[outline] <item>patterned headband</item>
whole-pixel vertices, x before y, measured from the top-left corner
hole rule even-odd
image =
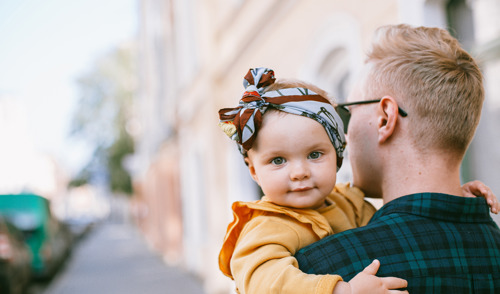
[[[245,92],[237,107],[233,108],[226,108],[219,110],[220,121],[219,125],[230,138],[238,143],[238,147],[243,155],[251,148],[262,122],[262,115],[270,108],[282,111],[289,113],[308,117],[320,123],[325,129],[336,151],[337,157],[337,171],[341,166],[346,143],[343,131],[343,123],[331,104],[328,100],[314,92],[305,88],[289,88],[266,92],[265,89],[275,81],[273,69],[261,68],[250,69],[244,79]]]

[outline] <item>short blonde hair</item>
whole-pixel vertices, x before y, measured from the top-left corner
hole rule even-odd
[[[423,150],[430,148],[436,148],[455,151],[463,156],[473,137],[478,124],[484,99],[483,77],[479,68],[474,60],[446,30],[438,28],[416,27],[402,24],[385,26],[378,29],[370,50],[367,55],[366,63],[371,66],[365,82],[365,95],[370,95],[365,99],[374,99],[389,95],[393,96],[407,113],[410,121],[410,133],[417,147]]]

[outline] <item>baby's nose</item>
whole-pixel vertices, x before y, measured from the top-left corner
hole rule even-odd
[[[291,180],[298,181],[305,179],[309,177],[310,177],[310,170],[307,164],[302,162],[298,162],[293,164],[290,172],[290,176]]]

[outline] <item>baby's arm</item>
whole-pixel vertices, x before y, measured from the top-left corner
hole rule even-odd
[[[392,277],[388,277],[380,278],[375,275],[380,266],[380,262],[378,260],[374,260],[371,264],[347,283],[345,282],[338,282],[332,294],[358,294],[367,293],[373,294],[384,293],[408,293],[408,290],[391,290],[394,289],[407,288],[407,281],[403,279]]]
[[[274,216],[260,216],[247,223],[239,238],[230,263],[231,271],[237,287],[240,293],[256,293],[260,294],[271,293],[332,293],[336,283],[343,279],[337,275],[311,275],[299,271],[297,261],[293,255],[299,249],[318,239],[317,237],[313,238],[307,224],[292,226],[288,222]],[[307,242],[305,245],[300,243]]]
[[[307,245],[300,242],[311,243],[304,237],[310,229],[305,226],[290,226],[287,222],[271,216],[266,216],[253,219],[242,231],[231,260],[231,272],[240,293],[257,293],[261,294],[270,293],[292,294],[297,293],[303,294],[310,293],[346,293],[350,294],[373,293],[389,293],[384,291],[406,287],[406,281],[398,278],[379,278],[375,276],[379,266],[378,261],[373,263],[347,283],[342,282],[342,278],[337,275],[316,275],[303,273],[299,268],[294,255],[298,249]],[[396,293],[408,293],[397,291]]]
[[[490,207],[492,213],[498,214],[500,210],[500,204],[497,198],[493,193],[490,188],[480,181],[476,180],[477,181],[472,181],[464,184],[462,187],[463,193],[464,191],[464,196],[469,197],[481,197],[485,198],[487,202]]]

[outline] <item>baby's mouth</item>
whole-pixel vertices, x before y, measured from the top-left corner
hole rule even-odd
[[[312,187],[298,187],[293,189],[292,188],[292,192],[302,192],[307,191],[312,189]]]

